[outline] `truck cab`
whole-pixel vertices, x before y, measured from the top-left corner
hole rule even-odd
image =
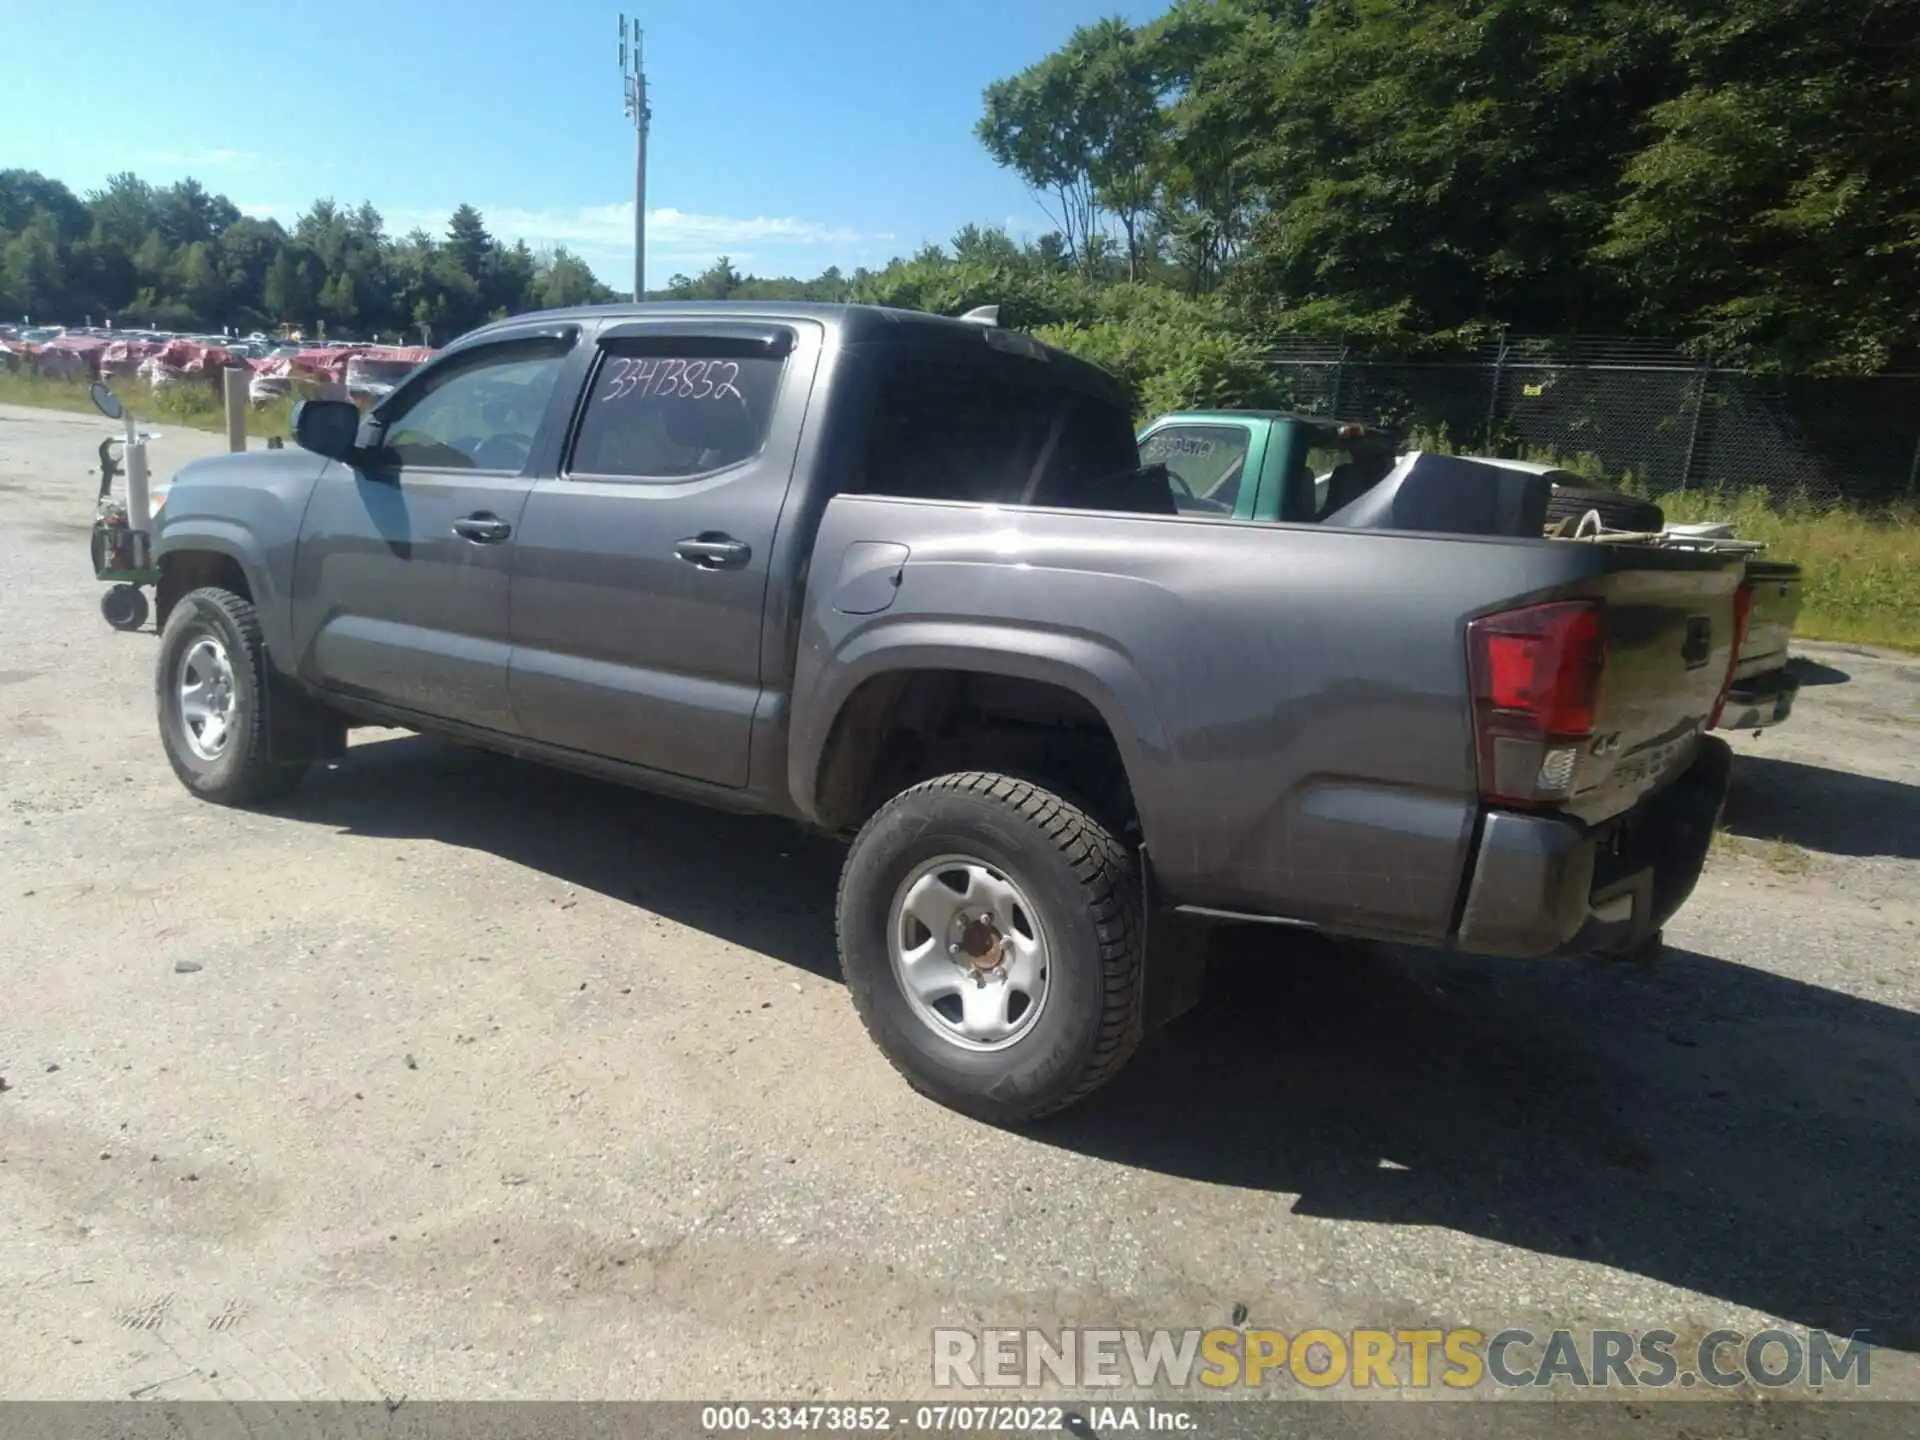
[[[1155,419],[1137,436],[1142,464],[1166,466],[1180,513],[1246,521],[1312,523],[1342,507],[1388,472],[1401,438],[1390,430],[1280,410],[1179,411]]]

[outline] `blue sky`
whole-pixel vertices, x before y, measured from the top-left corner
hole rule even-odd
[[[479,205],[496,234],[576,250],[617,289],[630,286],[633,134],[621,111],[613,4],[515,0],[332,0],[323,6],[236,0],[0,0],[0,166],[41,170],[83,193],[120,168],[164,184],[189,173],[251,213],[289,222],[317,196],[375,203],[395,234],[419,225],[438,232],[456,203]],[[1046,55],[1078,25],[1114,13],[1139,22],[1164,11],[1165,0],[640,0],[653,102],[649,189],[649,285],[728,253],[742,269],[770,275],[878,263],[975,222],[1044,230],[1044,217],[1018,179],[994,166],[971,133],[985,85]]]

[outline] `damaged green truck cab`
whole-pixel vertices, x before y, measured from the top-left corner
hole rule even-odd
[[[1280,410],[1199,410],[1170,413],[1157,418],[1138,434],[1142,464],[1164,464],[1172,480],[1176,504],[1182,513],[1255,521],[1310,522],[1327,509],[1327,486],[1314,481],[1347,460],[1392,459],[1400,437],[1387,430]]]

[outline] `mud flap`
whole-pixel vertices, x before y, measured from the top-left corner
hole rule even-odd
[[[1144,844],[1139,851],[1138,868],[1141,876],[1145,943],[1142,1016],[1143,1031],[1149,1035],[1195,1008],[1203,995],[1214,927],[1209,921],[1175,911],[1154,883],[1150,859]]]
[[[267,688],[268,724],[272,758],[278,764],[293,764],[342,758],[346,752],[347,726],[344,718],[310,701],[278,674],[271,674]]]

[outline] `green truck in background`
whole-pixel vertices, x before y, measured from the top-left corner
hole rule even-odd
[[[1384,429],[1284,411],[1182,411],[1157,418],[1139,434],[1141,464],[1166,466],[1181,513],[1268,522],[1312,523],[1333,512],[1385,476],[1399,451],[1400,435]]]

